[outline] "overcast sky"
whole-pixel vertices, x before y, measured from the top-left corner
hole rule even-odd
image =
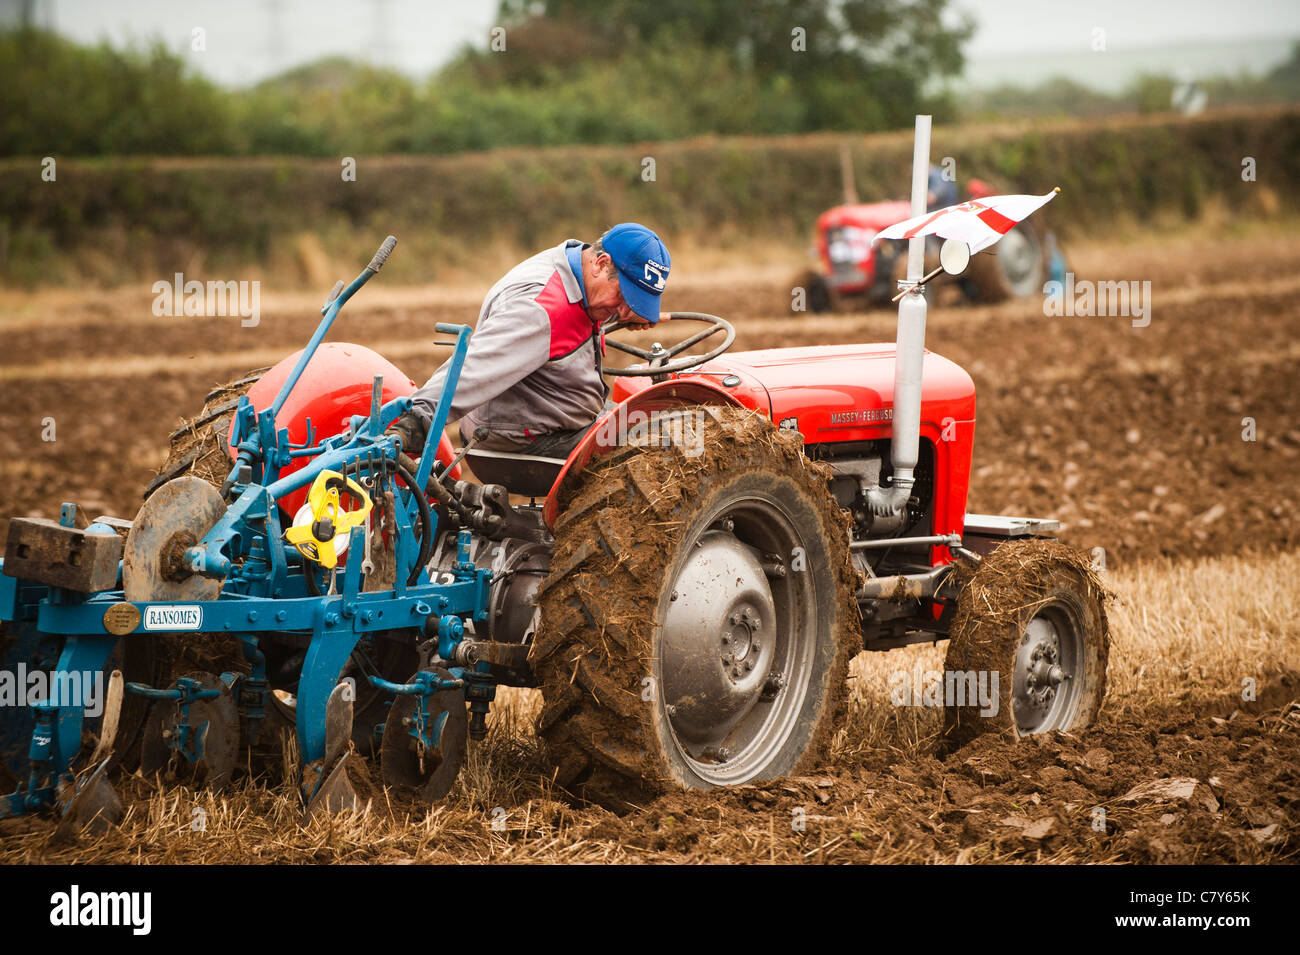
[[[485,46],[498,8],[497,0],[145,0],[41,0],[43,17],[63,33],[87,43],[106,38],[116,43],[160,37],[174,49],[185,52],[198,70],[223,83],[245,85],[294,65],[335,53],[380,62],[417,76],[426,76],[466,42]],[[1146,63],[1143,50],[1187,44],[1184,55],[1151,60],[1151,66],[1181,65],[1195,73],[1264,69],[1286,56],[1291,38],[1300,38],[1300,3],[1295,0],[1091,0],[1062,3],[1046,0],[950,0],[954,9],[970,12],[978,28],[967,48],[970,81],[977,86],[1012,78],[1031,83],[1056,70],[1096,85],[1115,86]],[[191,32],[198,26],[206,30],[206,52],[190,53]],[[1109,58],[1091,49],[1095,28],[1104,29]]]

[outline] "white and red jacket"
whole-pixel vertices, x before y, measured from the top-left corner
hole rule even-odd
[[[543,434],[582,428],[592,423],[603,408],[608,391],[601,376],[604,342],[599,326],[585,310],[579,276],[575,276],[565,249],[581,249],[584,243],[571,239],[519,263],[490,289],[482,305],[453,398],[448,420],[460,419],[463,437],[482,424],[493,433],[480,447],[508,450],[521,448]],[[412,411],[429,427],[447,371],[446,363],[413,396]]]

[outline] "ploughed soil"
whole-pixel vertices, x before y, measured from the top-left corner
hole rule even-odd
[[[1172,698],[1163,684],[1138,706],[1131,694],[1085,731],[1019,741],[984,736],[945,756],[891,708],[869,735],[885,745],[857,746],[881,708],[851,714],[824,767],[812,775],[723,791],[671,794],[616,812],[570,802],[549,785],[537,742],[528,729],[493,729],[483,771],[466,775],[447,807],[409,817],[377,803],[372,816],[323,836],[320,821],[303,826],[273,789],[241,789],[201,839],[173,818],[193,797],[128,778],[123,787],[136,812],[119,831],[62,845],[50,841],[53,823],[42,818],[0,821],[0,861],[620,861],[1293,862],[1300,858],[1300,675],[1285,670],[1264,680],[1253,703],[1227,691]],[[1078,278],[1151,282],[1150,324],[1135,328],[1130,317],[1046,318],[1039,301],[961,308],[941,294],[931,305],[927,345],[970,371],[979,395],[970,511],[1058,517],[1066,543],[1106,550],[1108,568],[1121,572],[1141,560],[1294,551],[1300,541],[1300,401],[1295,384],[1300,370],[1300,236],[1277,232],[1216,241],[1210,258],[1204,240],[1174,239],[1066,249]],[[0,358],[0,526],[11,516],[57,516],[60,501],[77,501],[91,513],[133,517],[143,488],[166,457],[168,434],[215,384],[299,349],[316,323],[315,296],[265,295],[261,321],[154,317],[146,289],[83,296],[58,293],[0,297],[0,325],[12,346]],[[893,311],[846,308],[829,315],[790,314],[790,291],[799,263],[785,275],[732,273],[682,282],[665,305],[723,315],[738,326],[734,350],[893,339]],[[472,321],[479,304],[469,297],[377,292],[366,289],[342,316],[330,338],[368,343],[421,382],[437,367],[434,323]],[[666,326],[639,339],[671,341],[675,333]],[[1295,632],[1265,634],[1294,646]]]
[[[1246,712],[1227,702],[1218,713],[1170,711],[1140,719],[1105,720],[1081,734],[1048,734],[1017,742],[986,735],[943,758],[924,756],[895,761],[887,751],[813,776],[705,794],[664,795],[640,814],[605,819],[594,832],[630,845],[708,858],[728,828],[758,837],[752,857],[867,862],[1111,861],[1190,864],[1295,861],[1300,855],[1293,824],[1300,806],[1300,704],[1294,702],[1300,690],[1293,675],[1266,690],[1263,699],[1288,699],[1285,705]]]
[[[312,862],[551,862],[1004,863],[1008,862],[1201,864],[1294,863],[1300,858],[1296,829],[1300,800],[1300,675],[1292,672],[1263,685],[1255,704],[1228,698],[1191,708],[1168,704],[1107,719],[1078,734],[1050,734],[1017,741],[986,735],[943,757],[882,746],[861,754],[843,750],[817,773],[711,792],[672,792],[620,811],[572,802],[548,787],[536,750],[522,737],[489,736],[489,761],[504,761],[495,781],[465,771],[453,797],[429,811],[397,792],[379,793],[365,815],[304,818],[294,797],[255,785],[220,794],[194,793],[130,776],[117,782],[130,813],[122,826],[103,835],[58,839],[55,820],[44,816],[0,820],[0,863],[41,862],[295,863]],[[194,831],[199,807],[207,828]]]

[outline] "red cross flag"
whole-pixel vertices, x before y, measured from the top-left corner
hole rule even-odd
[[[1055,197],[1060,187],[1043,196],[1023,195],[992,196],[968,201],[894,224],[877,234],[879,239],[904,239],[933,234],[967,243],[972,255],[992,245],[1021,221]]]

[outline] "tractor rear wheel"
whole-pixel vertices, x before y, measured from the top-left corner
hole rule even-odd
[[[540,626],[529,660],[545,698],[537,725],[557,768],[557,782],[573,794],[616,808],[671,787],[708,789],[804,772],[822,756],[840,720],[850,659],[862,647],[854,571],[849,559],[847,519],[829,492],[827,471],[805,459],[797,432],[779,431],[752,410],[700,407],[662,412],[652,433],[674,435],[672,446],[628,448],[596,463],[562,507],[551,571],[539,590]]]
[[[143,497],[148,498],[158,487],[179,476],[192,473],[220,489],[234,464],[229,452],[228,437],[232,420],[240,399],[269,368],[259,368],[218,386],[208,393],[202,408],[197,415],[184,421],[170,436],[170,449],[166,462],[144,491]]]
[[[991,304],[1041,293],[1049,268],[1049,254],[1043,231],[1037,223],[1028,220],[1014,227],[990,250],[972,257],[968,270],[960,279],[962,290],[973,303]]]
[[[835,310],[838,298],[825,276],[815,269],[809,269],[798,274],[793,280],[792,294],[803,291],[802,307],[796,297],[791,299],[790,310],[797,315],[802,312],[811,312],[817,315]]]
[[[1104,700],[1110,635],[1105,608],[1106,591],[1085,554],[1052,539],[1005,542],[986,557],[961,591],[945,663],[946,674],[976,674],[963,685],[996,687],[996,700],[970,701],[945,707],[944,745],[952,749],[986,733],[1004,733],[1014,738],[1054,731],[1073,731],[1093,723]]]

